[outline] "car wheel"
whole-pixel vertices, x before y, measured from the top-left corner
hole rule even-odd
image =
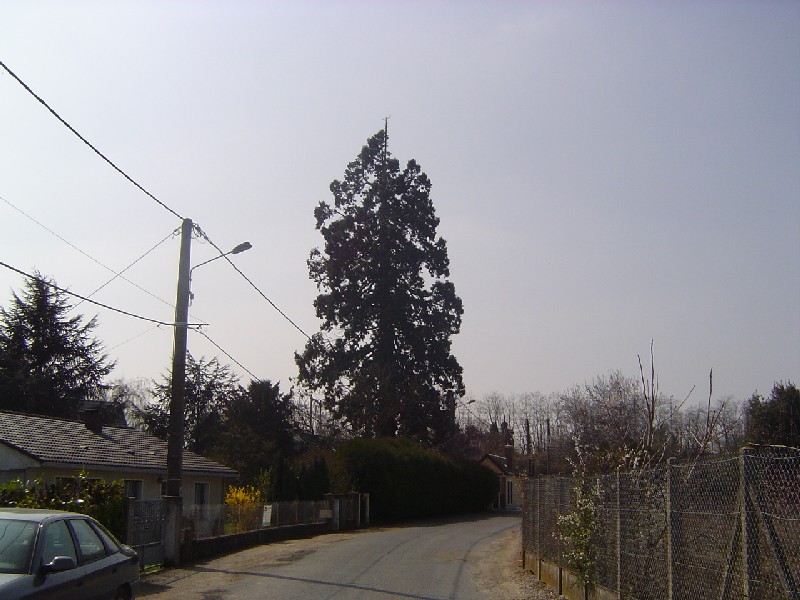
[[[115,600],[130,600],[130,593],[126,586],[122,586],[118,588],[114,597]]]

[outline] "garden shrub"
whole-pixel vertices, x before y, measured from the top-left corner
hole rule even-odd
[[[40,480],[25,482],[16,480],[0,485],[0,506],[27,508],[38,508],[76,512],[91,516],[101,523],[120,540],[125,540],[126,532],[127,499],[124,494],[124,482],[118,481],[90,480],[86,472],[78,472],[73,483],[46,485]]]

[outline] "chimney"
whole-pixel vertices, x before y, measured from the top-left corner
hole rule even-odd
[[[101,434],[103,429],[103,411],[96,407],[84,409],[84,421],[86,428],[96,434]]]
[[[504,448],[507,467],[508,472],[513,472],[513,467],[514,447],[512,442],[510,438],[509,438]]]

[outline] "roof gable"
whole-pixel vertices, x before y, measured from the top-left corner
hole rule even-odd
[[[87,468],[116,469],[142,471],[166,472],[167,443],[148,433],[131,428],[113,427],[104,427],[101,433],[94,433],[81,422],[42,416],[0,411],[0,441],[41,462],[49,464],[83,465]],[[183,472],[213,474],[225,477],[234,477],[239,474],[233,469],[189,451],[183,451]]]
[[[480,459],[479,463],[488,466],[493,467],[498,472],[505,475],[510,474],[510,472],[507,467],[507,463],[506,458],[499,456],[490,454],[486,454]]]

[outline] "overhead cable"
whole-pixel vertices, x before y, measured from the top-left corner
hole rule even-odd
[[[146,317],[120,309],[101,303],[56,285],[40,277],[32,275],[14,267],[4,262],[0,261],[0,266],[4,267],[34,281],[38,281],[54,289],[102,308],[124,315],[160,325],[172,327],[183,324],[171,323]],[[185,323],[186,327],[194,328],[207,325],[207,323]]]
[[[219,253],[256,291],[260,295],[287,321],[304,336],[309,340],[313,339],[302,329],[283,311],[243,272],[230,259],[225,252],[221,250],[200,227],[195,224],[197,232],[216,249]]]
[[[212,339],[204,332],[200,328],[193,330],[205,338],[218,349],[226,355],[231,361],[235,362],[238,366],[249,374],[254,380],[260,379],[248,369],[242,365],[239,361],[230,354]]]
[[[75,250],[115,275],[87,296],[91,297],[118,278],[120,278],[159,301],[169,306],[173,305],[149,291],[123,276],[121,274],[128,270],[154,250],[169,239],[174,236],[179,229],[174,230],[150,249],[122,270],[118,272],[103,263],[54,231],[9,201],[0,195],[0,200],[33,222],[38,225]],[[77,303],[74,308],[81,303]]]
[[[85,138],[52,108],[23,81],[4,63],[0,59],[0,66],[7,72],[30,94],[66,127],[86,145],[137,188],[166,210],[182,221],[183,217],[170,207],[156,197],[142,186],[106,156]]]

